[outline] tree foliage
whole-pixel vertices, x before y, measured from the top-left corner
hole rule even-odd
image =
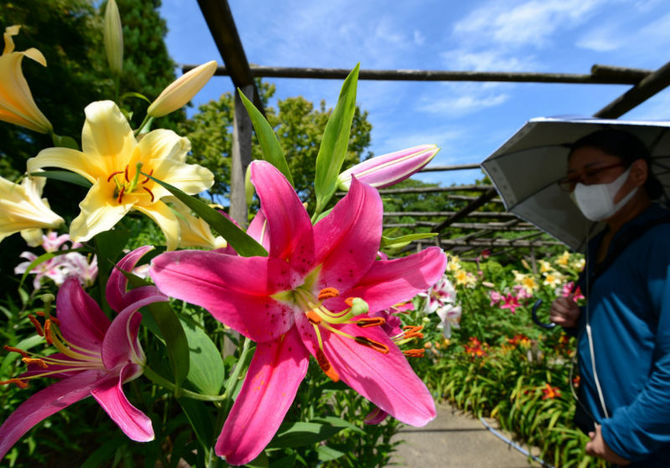
[[[314,167],[324,129],[331,110],[327,109],[323,100],[317,109],[313,103],[302,97],[293,97],[277,101],[277,109],[266,105],[275,92],[274,84],[258,83],[268,121],[274,129],[291,170],[296,188],[304,201],[313,203],[312,182],[314,178]],[[210,193],[227,198],[229,191],[230,161],[234,107],[234,97],[232,93],[223,93],[218,101],[212,101],[199,107],[198,113],[180,126],[181,133],[189,138],[192,144],[191,161],[205,166],[215,173],[215,183]],[[348,167],[370,156],[370,152],[364,152],[370,143],[371,125],[367,119],[368,113],[357,108],[354,117],[347,156],[343,167]],[[261,150],[254,137],[253,152],[254,159],[261,159]]]

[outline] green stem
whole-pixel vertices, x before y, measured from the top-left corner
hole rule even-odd
[[[243,343],[242,351],[232,372],[226,383],[225,391],[225,395],[230,395],[235,384],[238,379],[242,369],[242,367],[250,350],[251,340],[245,337]]]
[[[172,382],[166,379],[154,371],[146,365],[144,367],[144,373],[149,380],[156,384],[164,387],[172,391],[178,393],[176,397],[185,397],[197,400],[206,401],[222,401],[227,399],[229,394],[227,392],[222,395],[210,395],[202,394],[184,389],[185,388],[178,387]]]
[[[153,120],[153,116],[152,118],[149,114],[145,115],[144,119],[140,125],[135,131],[135,135],[139,135],[145,132],[145,127],[149,127]]]

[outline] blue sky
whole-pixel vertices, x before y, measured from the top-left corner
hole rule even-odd
[[[401,69],[589,73],[593,63],[656,70],[670,59],[670,3],[666,0],[543,0],[521,1],[499,0],[416,0],[408,1],[362,0],[228,0],[249,62],[267,66],[353,68],[359,61],[362,69]],[[529,119],[540,116],[573,115],[590,116],[630,88],[619,85],[359,81],[357,103],[366,111],[373,126],[370,150],[377,155],[420,144],[434,143],[442,147],[432,164],[446,165],[480,163]],[[168,23],[167,46],[174,60],[181,64],[197,64],[212,60],[223,62],[195,0],[163,0],[161,13]],[[341,84],[340,80],[267,79],[277,85],[276,99],[301,95],[316,103],[324,99],[330,108],[335,104]],[[670,120],[670,90],[665,90],[621,118]],[[470,183],[483,175],[478,170],[421,174],[420,179],[444,185]],[[222,93],[233,89],[229,77],[214,77],[193,101],[197,105],[217,98]]]

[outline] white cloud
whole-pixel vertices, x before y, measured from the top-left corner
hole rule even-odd
[[[459,117],[477,112],[483,109],[499,106],[504,103],[509,99],[509,95],[505,93],[487,92],[489,93],[478,93],[464,94],[426,100],[419,105],[417,109],[418,111],[436,114],[451,117]]]
[[[537,66],[532,55],[526,55],[522,57],[514,57],[501,50],[489,49],[482,51],[475,51],[464,49],[447,51],[442,53],[441,57],[448,68],[454,70],[493,71],[514,71],[534,69]]]
[[[576,42],[576,46],[585,49],[591,50],[597,52],[610,52],[619,49],[625,44],[625,40],[621,36],[620,32],[616,26],[609,24],[609,25],[590,30]]]
[[[465,18],[457,23],[454,28],[454,33],[459,36],[467,36],[476,42],[494,42],[500,45],[515,47],[525,46],[540,47],[545,45],[549,37],[559,29],[567,29],[586,21],[603,0],[534,0],[523,3],[498,1],[487,3],[472,12]]]
[[[418,46],[423,46],[425,42],[425,36],[422,32],[418,30],[414,30],[413,35],[413,43]]]

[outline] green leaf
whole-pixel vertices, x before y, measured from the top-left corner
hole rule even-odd
[[[30,176],[43,177],[47,178],[66,182],[81,186],[88,189],[92,186],[92,183],[82,176],[74,172],[53,170],[51,171],[46,171],[34,172],[29,174]]]
[[[255,459],[248,463],[243,466],[253,468],[266,468],[270,466],[270,462],[268,457],[265,452],[261,452]],[[274,461],[272,466],[275,467]],[[293,466],[295,465],[290,465]]]
[[[381,243],[381,248],[395,249],[402,248],[408,245],[412,242],[416,240],[429,239],[437,236],[437,233],[414,233],[394,238],[382,236]]]
[[[344,452],[342,452],[327,446],[319,446],[316,450],[318,454],[318,459],[323,462],[337,459],[344,455]]]
[[[276,435],[267,447],[275,448],[292,448],[311,445],[326,440],[337,433],[346,428],[352,428],[351,424],[338,418],[324,418],[319,420],[317,419],[307,422],[286,422],[281,425]]]
[[[225,368],[219,351],[215,345],[203,330],[193,324],[181,321],[188,343],[188,349],[190,358],[190,362],[187,380],[193,384],[201,393],[211,395],[217,395],[220,391],[223,385],[225,376]]]
[[[360,64],[357,64],[344,81],[337,104],[327,122],[316,161],[315,185],[316,201],[315,219],[324,209],[335,192],[337,187],[337,177],[340,172],[347,151],[352,123],[355,111],[357,82]]]
[[[44,337],[37,335],[33,335],[18,342],[14,347],[27,351],[36,346],[40,344],[45,342]],[[9,368],[11,364],[22,356],[18,353],[10,352],[5,355],[0,366],[0,376],[6,376],[9,372]]]
[[[214,431],[214,422],[211,413],[206,405],[202,402],[187,398],[179,398],[177,400],[185,414],[190,424],[193,429],[197,439],[205,450],[211,450],[215,436]]]
[[[197,198],[189,195],[172,185],[157,179],[148,174],[142,173],[169,191],[182,202],[190,208],[224,238],[235,250],[241,256],[249,257],[252,256],[267,256],[267,251],[233,222],[205,203]]]
[[[264,159],[280,170],[293,186],[293,180],[287,162],[273,129],[262,114],[238,87],[238,93],[248,113],[255,131],[263,153]]]
[[[168,302],[157,302],[145,306],[149,311],[154,321],[158,326],[162,338],[164,339],[168,357],[173,371],[175,384],[180,386],[190,372],[190,361],[189,344],[183,327],[177,316],[170,306]]]

